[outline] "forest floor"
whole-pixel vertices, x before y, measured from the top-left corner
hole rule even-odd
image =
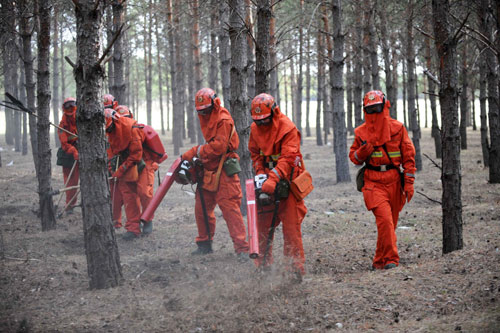
[[[316,146],[314,138],[306,138],[302,149],[307,167],[313,176],[315,189],[305,200],[309,211],[302,225],[307,274],[301,284],[294,284],[282,272],[282,230],[277,228],[275,244],[276,265],[268,275],[258,275],[252,262],[238,263],[231,242],[220,211],[216,210],[218,221],[213,254],[201,257],[189,255],[195,247],[194,197],[189,188],[175,184],[164,199],[156,214],[153,234],[131,242],[122,241],[123,229],[116,231],[124,279],[122,286],[106,290],[89,290],[80,208],[58,220],[57,230],[43,233],[36,214],[38,198],[36,191],[37,185],[31,157],[14,153],[1,142],[3,166],[0,170],[0,332],[7,332],[264,332],[387,331],[402,332],[500,332],[500,184],[488,184],[488,169],[483,168],[478,131],[469,131],[469,149],[461,152],[464,249],[446,255],[442,254],[441,206],[418,194],[401,212],[397,234],[401,262],[398,268],[386,271],[370,271],[377,235],[373,215],[365,209],[361,193],[357,192],[354,183],[336,184],[332,146]],[[424,157],[423,170],[417,174],[415,189],[436,200],[441,200],[440,170]],[[429,129],[423,129],[422,151],[430,156],[435,156]],[[54,149],[53,188],[62,188],[62,171],[55,165]],[[163,175],[174,159],[172,155],[161,168]],[[356,168],[350,164],[351,178],[355,176]]]

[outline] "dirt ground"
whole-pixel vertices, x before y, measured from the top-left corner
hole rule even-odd
[[[441,206],[418,194],[402,211],[397,232],[401,266],[389,271],[369,271],[376,241],[376,228],[372,214],[365,209],[361,193],[356,191],[354,183],[335,184],[334,159],[331,146],[316,147],[314,138],[305,138],[303,149],[307,167],[313,176],[315,189],[305,201],[309,211],[302,225],[307,274],[301,284],[294,284],[282,272],[282,228],[277,229],[275,245],[276,262],[272,271],[264,276],[257,273],[252,262],[240,263],[236,260],[226,226],[219,210],[213,254],[195,258],[189,254],[195,247],[194,197],[190,188],[175,184],[160,206],[155,218],[153,235],[131,242],[121,240],[124,229],[116,231],[125,283],[119,287],[107,290],[89,290],[83,240],[81,212],[78,207],[72,215],[60,217],[56,231],[43,232],[36,214],[37,206],[36,180],[31,159],[14,152],[1,141],[3,166],[0,170],[0,332],[323,332],[327,331],[424,332],[500,332],[500,185],[487,184],[488,172],[482,165],[479,132],[469,131],[469,150],[462,152],[462,184],[464,249],[442,256]],[[422,171],[417,174],[416,189],[437,200],[441,199],[440,171],[424,157]],[[423,152],[434,157],[430,131],[425,129],[423,133]],[[53,171],[54,188],[62,188],[62,170],[56,166],[54,156]],[[174,157],[170,157],[161,168],[162,177]],[[353,179],[357,169],[351,164],[351,175]]]

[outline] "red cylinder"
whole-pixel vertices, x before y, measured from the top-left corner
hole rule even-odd
[[[246,188],[247,210],[248,234],[248,241],[250,249],[249,252],[249,258],[256,259],[259,255],[259,244],[257,226],[257,210],[255,196],[255,187],[253,178],[246,180]]]
[[[175,175],[181,163],[181,157],[178,157],[173,163],[168,170],[161,183],[146,209],[141,216],[141,220],[147,222],[151,221],[155,211],[166,194],[170,188],[174,181]]]

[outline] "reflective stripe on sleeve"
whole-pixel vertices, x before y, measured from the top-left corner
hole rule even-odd
[[[281,178],[278,172],[274,167],[271,171],[272,171],[277,175],[280,180]]]
[[[358,162],[362,163],[363,161],[358,158],[357,151],[354,153],[354,156]]]
[[[410,177],[415,178],[415,174],[410,173],[406,173],[406,176]]]

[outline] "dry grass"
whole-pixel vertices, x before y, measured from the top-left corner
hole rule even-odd
[[[335,185],[334,164],[331,146],[316,147],[314,138],[305,139],[303,153],[308,155],[307,166],[313,176],[316,188],[306,201],[309,212],[302,225],[308,273],[301,285],[293,285],[281,271],[282,229],[277,230],[275,267],[268,276],[257,275],[251,262],[241,264],[237,262],[225,224],[219,211],[214,254],[202,258],[190,256],[196,233],[193,196],[175,184],[156,213],[154,234],[129,244],[118,239],[125,281],[122,286],[109,290],[89,291],[80,212],[61,218],[56,231],[42,233],[35,213],[37,206],[36,181],[31,160],[9,151],[2,151],[4,167],[0,169],[0,301],[0,331],[12,332],[22,328],[35,331],[141,332],[204,332],[211,331],[292,332],[341,330],[354,332],[365,331],[438,332],[443,331],[500,332],[500,186],[487,183],[487,170],[482,167],[478,132],[469,132],[469,150],[462,152],[463,188],[464,249],[445,256],[441,255],[441,207],[417,194],[402,212],[397,233],[402,266],[390,271],[369,272],[376,240],[376,227],[371,213],[366,211],[361,195],[352,183]],[[416,190],[440,201],[440,172],[425,158],[424,170],[417,175]],[[430,131],[424,129],[422,151],[434,157]],[[62,171],[58,168],[53,171],[54,187],[62,186]],[[351,176],[357,171],[352,165]],[[4,166],[12,160],[14,166]]]

